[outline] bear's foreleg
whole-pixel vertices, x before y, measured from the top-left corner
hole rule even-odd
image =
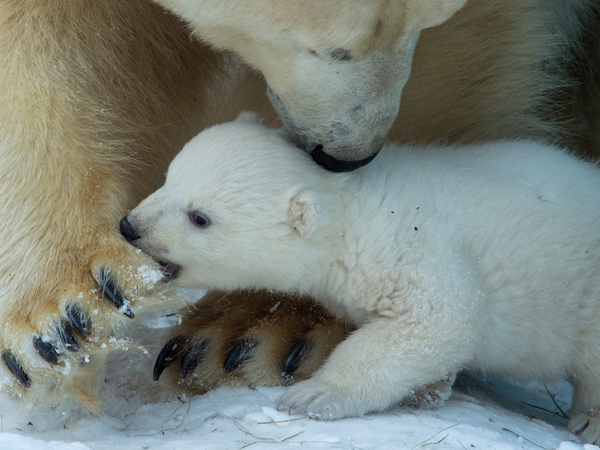
[[[0,344],[0,383],[6,389],[32,399],[47,398],[52,386],[58,395],[75,397],[90,405],[96,403],[88,388],[94,378],[92,368],[108,350],[129,348],[116,336],[117,328],[142,310],[173,305],[161,294],[159,266],[127,243],[119,233],[119,220],[131,206],[161,184],[162,174],[173,154],[200,126],[197,119],[203,101],[193,96],[214,74],[202,69],[204,64],[215,68],[210,54],[199,49],[179,23],[154,4],[143,0],[63,3],[8,1],[0,2],[0,210],[5,214],[0,227]]]
[[[435,316],[423,317],[377,318],[355,332],[336,348],[322,368],[310,379],[299,383],[285,392],[280,401],[279,409],[317,419],[330,420],[351,416],[357,416],[373,411],[380,411],[416,394],[418,390],[448,377],[452,378],[468,359],[471,347],[467,323],[443,319],[439,310]]]

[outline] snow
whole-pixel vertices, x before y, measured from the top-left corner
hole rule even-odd
[[[80,450],[160,450],[213,449],[223,450],[248,448],[252,450],[297,449],[405,449],[410,450],[479,449],[510,450],[515,449],[600,450],[597,446],[582,444],[566,430],[567,419],[552,413],[558,410],[544,385],[533,383],[517,383],[477,374],[462,374],[452,396],[442,408],[426,411],[397,406],[385,412],[331,422],[321,422],[277,411],[277,400],[285,387],[235,388],[223,387],[201,396],[188,397],[163,383],[152,381],[152,367],[167,330],[162,328],[177,322],[178,316],[168,315],[137,318],[145,323],[136,333],[136,338],[149,350],[150,356],[135,350],[116,353],[110,358],[98,395],[103,400],[102,415],[95,415],[71,403],[39,405],[27,408],[19,399],[0,393],[0,450],[37,450],[41,449]],[[561,382],[547,387],[563,410],[568,411],[572,389],[567,383]]]

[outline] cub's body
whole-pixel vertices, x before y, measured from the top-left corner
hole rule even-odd
[[[459,147],[431,147],[386,146],[372,164],[348,174],[327,173],[278,133],[243,115],[237,121],[207,129],[188,144],[171,164],[165,185],[139,205],[128,217],[139,238],[134,243],[158,260],[171,262],[181,268],[175,284],[220,289],[261,288],[312,295],[340,317],[348,317],[360,328],[336,348],[322,368],[313,377],[288,389],[280,407],[318,418],[333,419],[384,409],[424,386],[466,367],[496,372],[505,376],[546,380],[567,377],[576,387],[569,428],[593,443],[599,440],[600,420],[595,412],[600,405],[600,250],[600,170],[557,148],[524,140]]]

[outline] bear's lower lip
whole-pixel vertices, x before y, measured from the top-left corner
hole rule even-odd
[[[180,266],[171,262],[159,262],[162,267],[163,279],[161,280],[165,283],[171,281],[177,277],[181,268]]]

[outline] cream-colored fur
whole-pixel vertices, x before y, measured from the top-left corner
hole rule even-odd
[[[576,388],[569,427],[590,442],[600,442],[600,380],[600,331],[597,325],[600,305],[600,170],[557,148],[528,141],[508,141],[461,147],[415,147],[388,145],[371,164],[350,174],[333,174],[321,169],[277,131],[256,123],[254,115],[244,114],[235,122],[209,128],[192,140],[171,163],[165,185],[146,199],[127,216],[140,237],[133,243],[156,259],[181,266],[175,285],[211,289],[266,289],[312,296],[341,318],[348,318],[360,328],[339,345],[313,377],[286,390],[279,408],[321,419],[335,419],[384,409],[410,395],[413,391],[466,367],[521,379],[555,380],[566,376]],[[201,227],[194,221],[199,214],[207,221]]]
[[[122,292],[134,313],[173,305],[155,290],[161,283],[146,275],[158,267],[145,256],[133,252],[119,234],[118,221],[134,204],[162,183],[163,172],[177,149],[204,127],[234,118],[242,108],[258,111],[275,125],[278,119],[267,98],[261,74],[248,69],[235,54],[218,52],[193,40],[183,24],[147,0],[68,1],[64,0],[3,0],[0,5],[0,209],[5,213],[0,228],[0,352],[15,361],[31,388],[22,387],[5,364],[0,364],[0,380],[5,388],[34,400],[48,395],[48,388],[93,403],[88,391],[93,371],[87,360],[98,361],[107,340],[127,318],[102,296],[97,283],[103,271]],[[590,2],[581,0],[551,3],[539,0],[491,2],[472,0],[443,25],[422,30],[413,59],[411,76],[402,93],[401,109],[389,135],[396,140],[425,142],[436,140],[459,142],[512,137],[569,136],[572,128],[543,120],[557,117],[548,93],[567,82],[559,61],[576,42],[577,14]],[[374,50],[405,38],[393,11],[402,11],[402,23],[419,22],[409,30],[436,24],[453,13],[435,8],[406,9],[400,1],[397,8],[366,11],[364,5],[343,15],[330,13],[338,2],[311,2],[307,10],[317,25],[309,30],[319,59],[333,45],[347,46],[356,62],[367,59]],[[263,12],[272,11],[274,21],[286,23],[291,36],[305,37],[307,22],[285,2],[206,3],[205,17],[213,17],[222,41],[213,40],[221,48],[232,49],[265,74],[283,95],[294,88],[295,72],[271,74],[281,52],[266,61],[281,37],[260,23]],[[317,30],[348,29],[357,17],[382,25],[375,40],[360,41],[360,36],[335,44]],[[260,20],[251,25],[254,34],[241,36],[234,30],[220,27],[220,20],[238,23],[242,17]],[[36,340],[52,346],[58,353],[59,365],[48,364],[33,347]],[[73,305],[89,320],[83,334],[73,327]],[[64,342],[67,329],[79,343],[79,353]],[[293,122],[302,122],[305,111],[294,111]],[[219,9],[227,3],[240,8]],[[214,42],[202,29],[197,33]],[[249,44],[246,49],[238,48],[241,41]],[[341,103],[335,111],[348,109]]]
[[[115,326],[127,319],[101,295],[97,281],[100,270],[109,270],[135,312],[155,306],[173,306],[156,292],[152,298],[147,290],[159,287],[151,271],[158,268],[155,263],[131,250],[118,231],[118,221],[129,206],[156,187],[176,149],[206,124],[219,117],[220,108],[213,108],[216,96],[226,110],[236,87],[236,73],[243,80],[247,71],[237,63],[195,44],[177,21],[155,5],[137,0],[129,2],[112,1],[88,2],[5,1],[0,3],[0,80],[0,209],[5,213],[0,230],[0,324],[0,353],[10,352],[31,381],[30,391],[46,396],[50,385],[86,401],[95,401],[86,391],[92,378],[85,362],[102,350],[102,343],[114,348],[106,339],[115,332]],[[74,331],[67,315],[68,305],[77,305],[89,316],[93,333],[87,338]],[[57,365],[48,364],[34,349],[33,341],[40,337],[54,345],[62,362]],[[2,363],[1,383],[17,393],[25,392]],[[67,328],[81,345],[79,352],[71,352],[60,333]],[[252,94],[255,74],[246,79],[246,88]]]

